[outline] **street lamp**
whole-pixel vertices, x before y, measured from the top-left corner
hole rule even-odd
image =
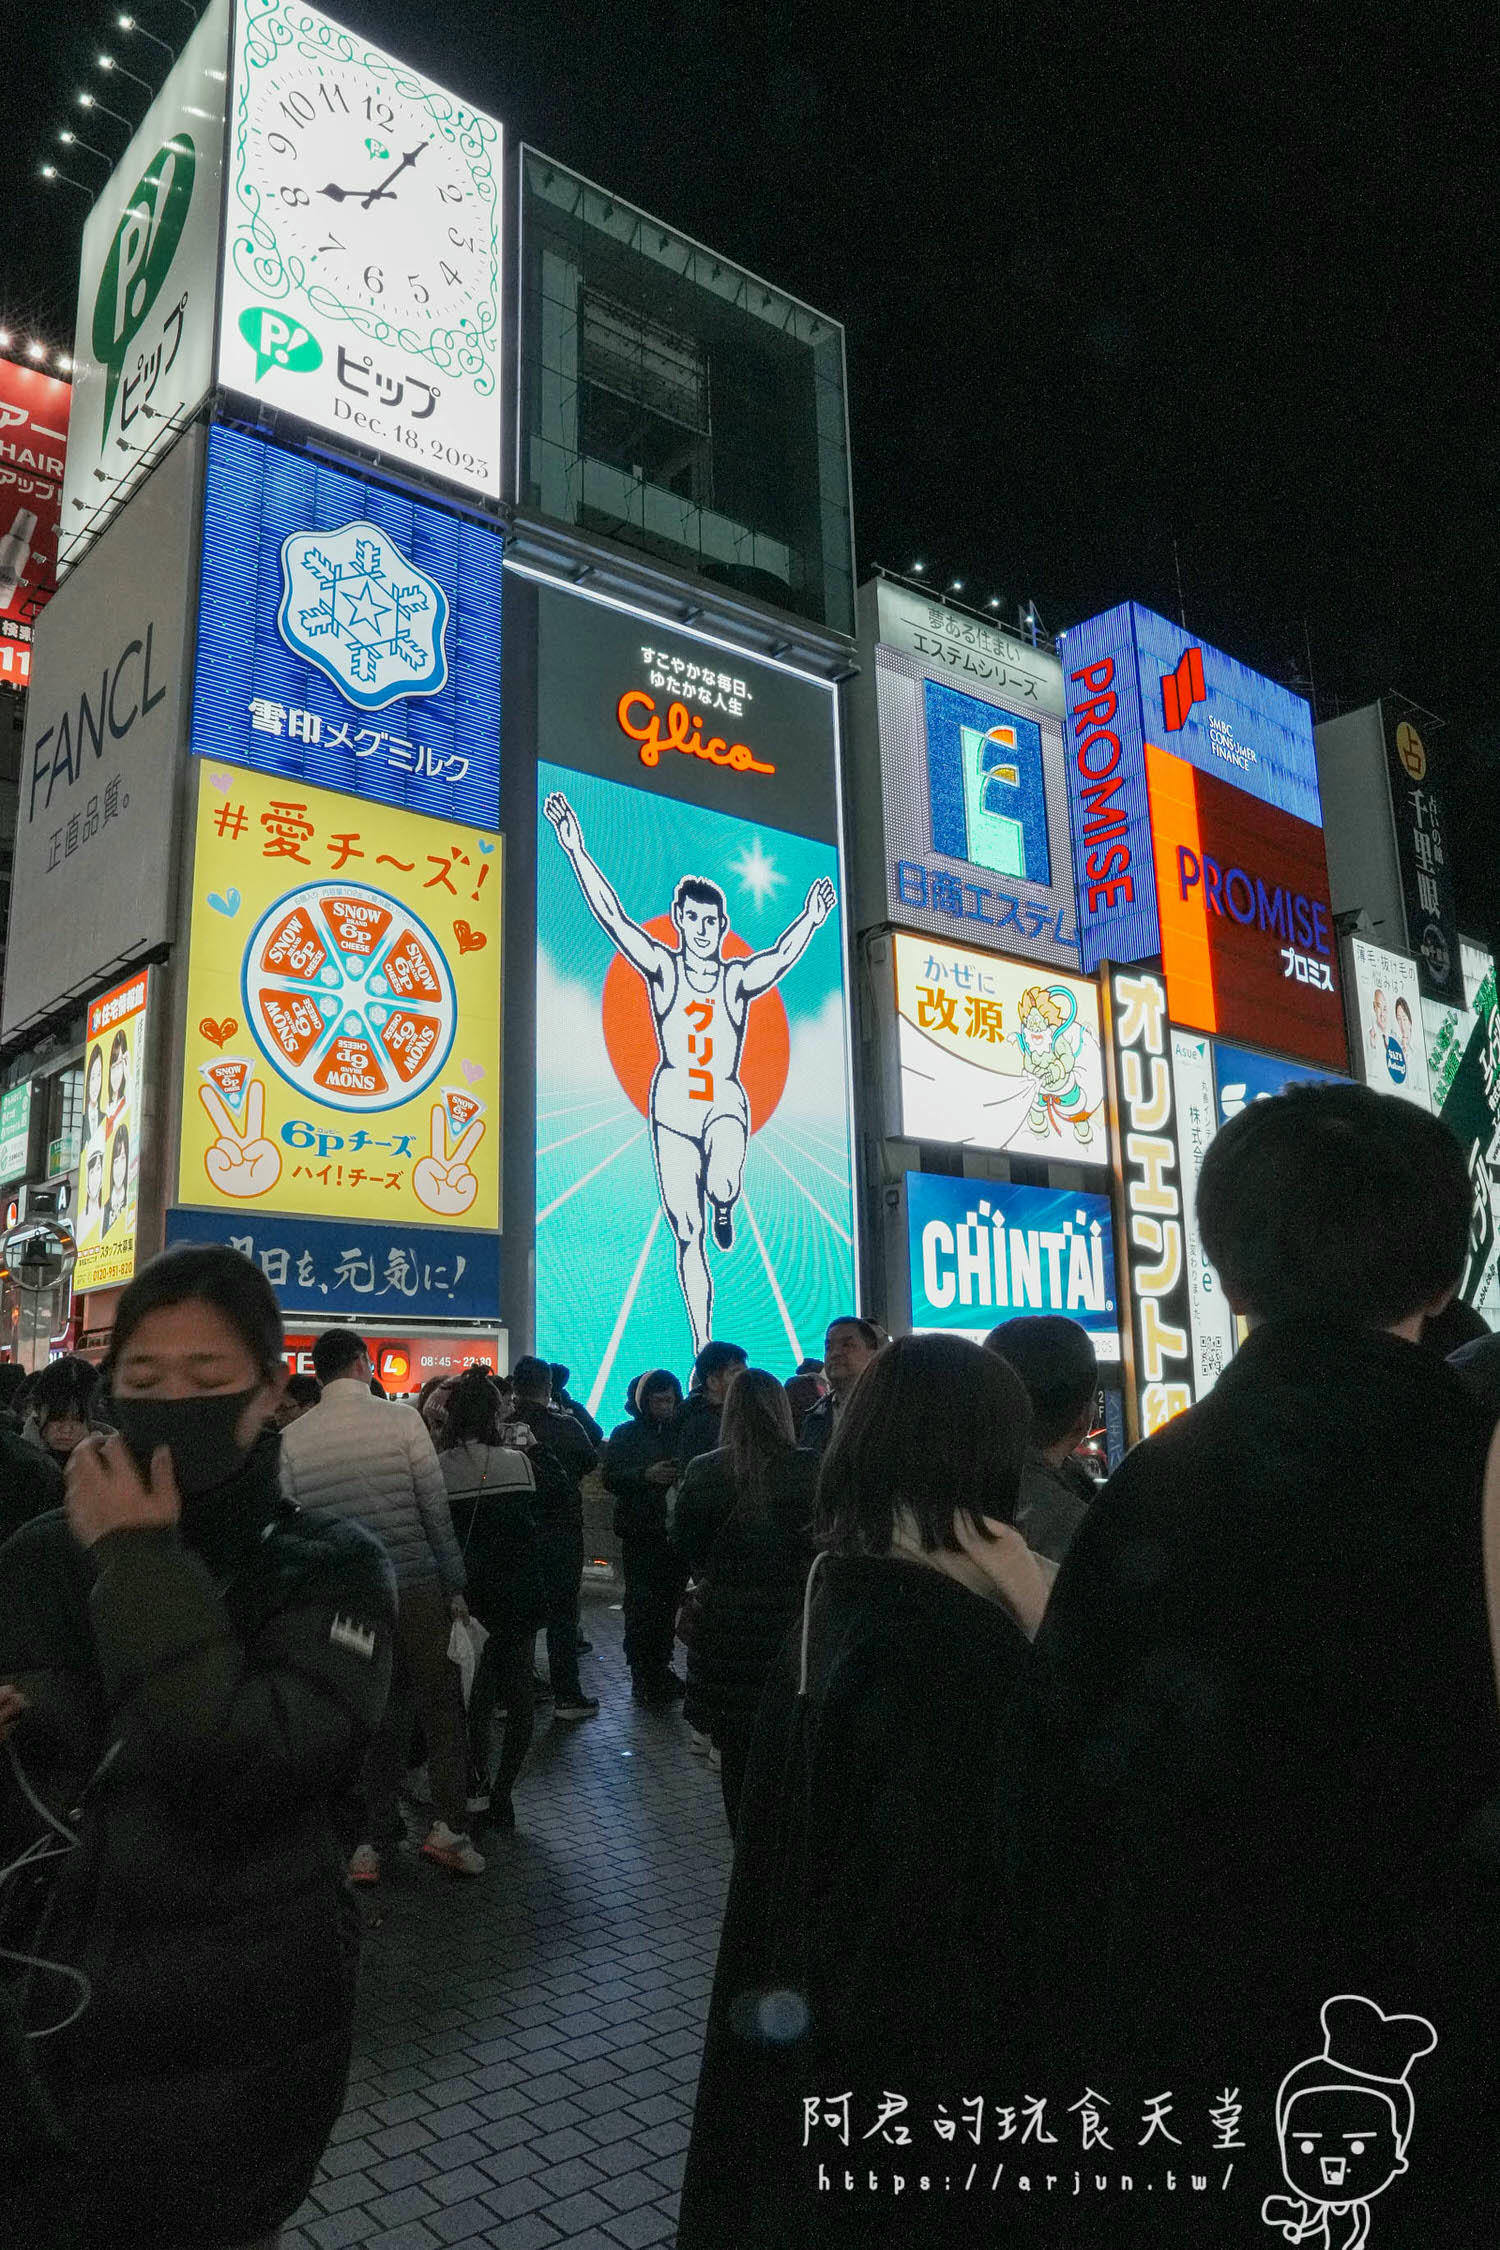
[[[118,62],[111,54],[101,53],[97,58],[97,66],[106,73],[118,72],[120,76],[134,83],[154,99],[156,88]]]
[[[150,32],[130,14],[120,14],[117,18],[117,26],[121,31],[141,37],[160,49],[167,54],[170,60],[175,61],[175,52],[169,44]]]
[[[89,91],[80,91],[77,96],[78,105],[91,111],[97,111],[122,125],[128,133],[134,134],[135,127],[130,120],[109,107]]]
[[[61,144],[68,147],[75,147],[101,160],[113,169],[114,160],[104,152],[100,151],[82,139],[69,129],[64,128],[59,131],[58,139]]]
[[[78,182],[51,163],[40,166],[40,176],[49,182],[59,181],[75,189],[86,196],[92,203],[95,199],[95,192],[83,183]],[[31,347],[33,356],[43,355],[42,347]]]

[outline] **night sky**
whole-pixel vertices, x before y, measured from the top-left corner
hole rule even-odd
[[[1500,37],[1492,10],[1160,7],[822,6],[749,0],[344,1],[330,11],[499,115],[511,131],[842,320],[847,327],[859,571],[926,560],[930,582],[964,579],[966,600],[1033,601],[1049,631],[1129,595],[1176,616],[1206,637],[1308,694],[1310,667],[1319,715],[1396,692],[1449,722],[1436,737],[1457,819],[1463,920],[1500,938],[1500,611],[1497,222],[1491,103]],[[34,179],[103,43],[140,67],[105,0],[72,0],[68,8],[17,14],[0,101],[11,172],[0,272],[6,314],[68,337],[82,198]],[[139,21],[175,41],[188,29],[187,0],[138,0]],[[100,119],[98,144],[115,153],[126,136]],[[76,157],[91,185],[105,168]]]

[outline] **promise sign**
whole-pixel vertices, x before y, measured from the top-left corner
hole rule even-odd
[[[1116,1232],[1118,1268],[1129,1317],[1125,1335],[1126,1405],[1131,1440],[1148,1436],[1194,1402],[1194,1370],[1189,1259],[1166,987],[1161,978],[1145,970],[1118,969],[1107,974],[1103,987],[1111,1133],[1118,1220]]]

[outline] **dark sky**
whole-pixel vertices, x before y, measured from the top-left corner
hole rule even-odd
[[[998,0],[851,7],[765,0],[344,0],[331,11],[497,113],[515,132],[847,324],[859,568],[924,559],[975,597],[1033,598],[1050,629],[1129,595],[1176,614],[1175,539],[1189,625],[1305,692],[1309,649],[1320,714],[1396,691],[1450,722],[1438,740],[1461,803],[1467,920],[1500,909],[1500,547],[1500,308],[1492,87],[1500,77],[1500,20],[1492,9],[1391,4],[1374,9],[1057,4],[1024,11]],[[17,174],[41,158],[117,9],[101,0],[70,0],[12,40],[0,115]],[[23,186],[7,200],[0,296],[69,327],[80,198]],[[188,28],[185,0],[137,0],[140,21],[169,36]]]

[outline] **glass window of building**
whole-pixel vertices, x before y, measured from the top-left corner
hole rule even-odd
[[[655,555],[671,565],[845,633],[853,632],[853,570],[842,328],[832,321],[530,150],[523,155],[520,497],[523,507]]]

